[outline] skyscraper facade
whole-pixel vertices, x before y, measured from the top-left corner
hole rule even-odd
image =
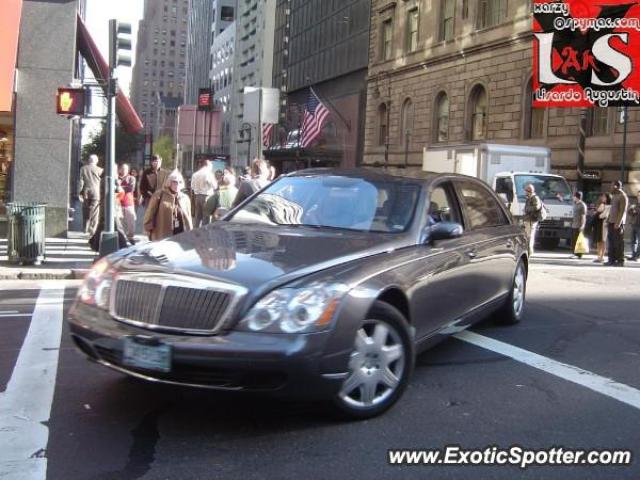
[[[173,136],[175,128],[175,106],[180,104],[184,95],[187,49],[188,38],[189,0],[145,0],[143,18],[140,22],[136,50],[136,62],[133,69],[132,90],[132,100],[144,123],[148,134],[152,133],[156,139],[161,135]]]

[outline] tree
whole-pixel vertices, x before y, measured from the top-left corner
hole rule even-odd
[[[163,135],[156,140],[153,145],[153,153],[161,156],[163,160],[162,167],[166,169],[173,170],[176,166],[176,159],[175,161],[176,151],[175,146],[173,140],[170,136]]]
[[[116,163],[129,162],[134,158],[141,148],[141,135],[131,134],[118,125],[116,128]],[[98,131],[91,134],[89,143],[85,144],[82,150],[83,158],[87,159],[90,154],[97,154],[103,161],[106,154],[106,131],[104,123]]]

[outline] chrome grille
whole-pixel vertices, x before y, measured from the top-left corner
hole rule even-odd
[[[120,278],[116,282],[111,304],[112,315],[121,321],[145,328],[194,333],[212,334],[221,328],[228,314],[235,304],[246,291],[242,288],[223,284],[173,276],[138,276],[134,278]]]
[[[210,330],[214,329],[229,305],[232,296],[228,293],[210,290],[202,290],[172,286],[167,286],[157,325],[182,328],[189,330],[195,329]]]
[[[137,322],[154,324],[157,313],[157,305],[161,300],[162,286],[158,284],[145,283],[133,281],[122,280],[117,282],[116,287],[115,300],[115,313],[119,317]]]

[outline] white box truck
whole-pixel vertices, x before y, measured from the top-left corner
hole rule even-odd
[[[478,178],[486,182],[504,199],[516,221],[522,219],[526,200],[525,188],[526,184],[533,184],[549,212],[547,219],[540,224],[537,238],[544,248],[556,248],[562,238],[571,242],[571,227],[573,212],[572,190],[564,177],[551,173],[551,153],[549,148],[498,144],[474,144],[437,148],[425,148],[423,156],[423,170],[441,173],[458,173]]]

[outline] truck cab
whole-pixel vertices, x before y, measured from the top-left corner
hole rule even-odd
[[[561,239],[570,240],[572,232],[571,228],[573,209],[571,188],[565,178],[559,175],[525,172],[501,172],[495,175],[492,187],[507,204],[514,218],[518,220],[523,218],[526,201],[525,187],[529,184],[533,185],[537,194],[547,209],[549,217],[540,224],[537,238],[544,248],[556,248]]]

